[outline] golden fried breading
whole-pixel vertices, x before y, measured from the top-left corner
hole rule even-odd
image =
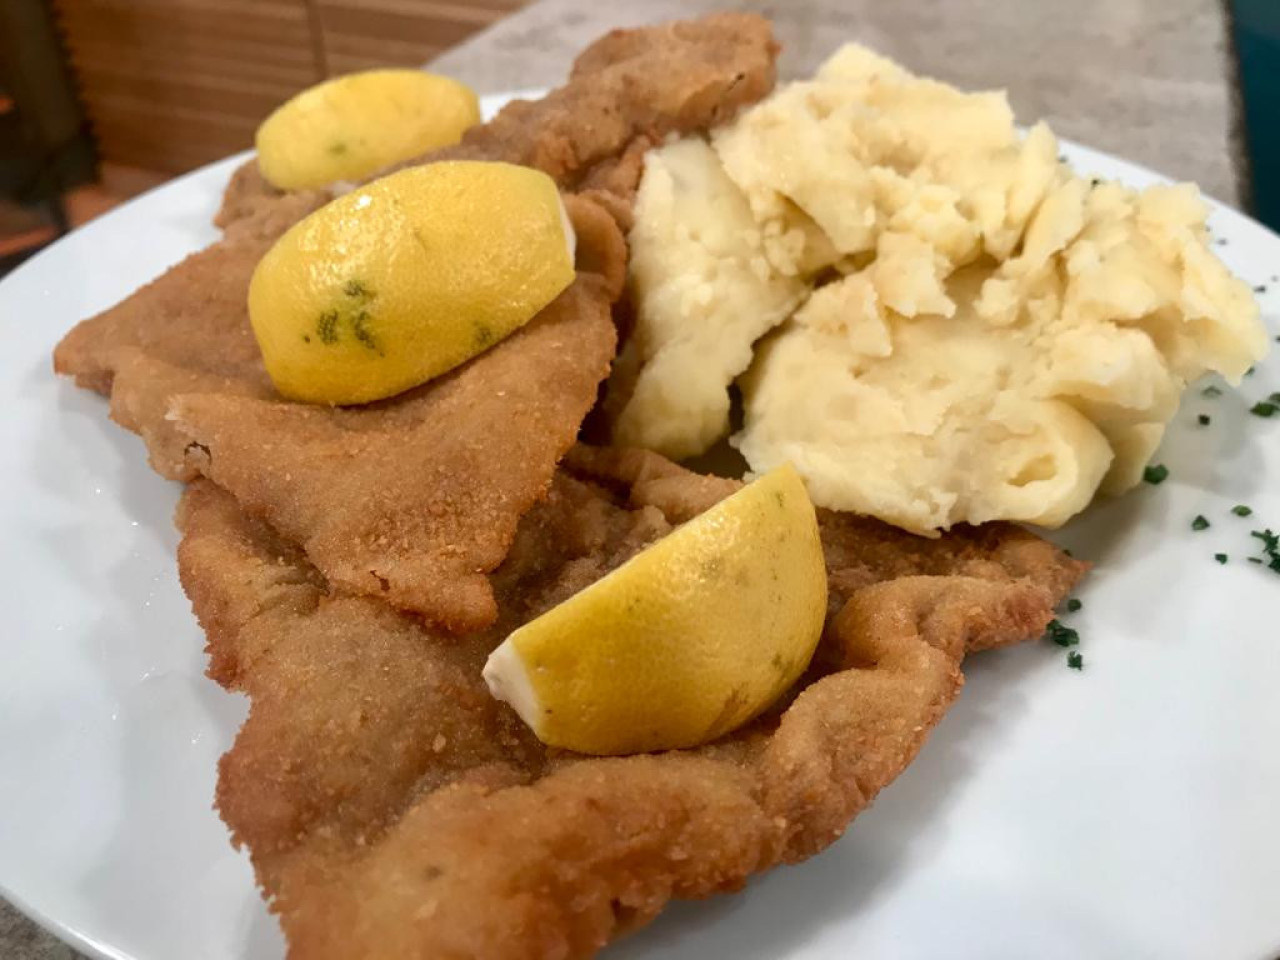
[[[607,289],[590,275],[584,275],[536,319],[500,345],[454,373],[404,395],[391,404],[333,410],[309,405],[213,394],[179,395],[170,410],[177,427],[197,445],[189,461],[235,496],[249,513],[266,517],[277,530],[301,546],[332,583],[350,592],[383,596],[391,605],[420,612],[454,630],[476,629],[497,615],[487,574],[503,560],[520,517],[542,494],[560,456],[570,446],[606,372],[615,346]]]
[[[247,315],[247,291],[250,277],[262,255],[288,227],[315,208],[309,197],[293,194],[258,218],[241,222],[219,243],[193,254],[113,308],[78,324],[62,340],[54,351],[54,368],[58,373],[72,375],[79,386],[110,396],[112,420],[143,436],[152,468],[164,476],[185,481],[198,473],[184,459],[188,441],[166,417],[171,398],[182,393],[205,393],[273,399],[277,396],[264,367]]]
[[[255,157],[251,158],[234,171],[224,190],[222,204],[214,218],[215,225],[224,229],[241,220],[252,217],[261,210],[272,206],[284,196],[284,192],[270,184],[262,175]],[[303,194],[315,194],[324,201],[331,197],[327,191],[294,191]]]
[[[579,448],[556,475],[549,496],[524,517],[506,561],[493,575],[500,615],[494,629],[462,638],[445,637],[374,599],[327,595],[317,570],[211,483],[193,485],[180,508],[182,580],[208,636],[214,675],[252,698],[249,720],[221,765],[217,803],[237,842],[245,844],[296,958],[450,957],[553,958],[589,956],[615,936],[652,919],[668,901],[737,889],[755,872],[809,856],[829,844],[909,762],[962,685],[959,663],[966,651],[1037,637],[1084,567],[1029,533],[1003,524],[926,541],[877,523],[824,514],[821,523],[835,608],[814,667],[788,699],[741,731],[699,749],[622,758],[588,758],[543,747],[483,685],[480,666],[507,631],[594,581],[638,550],[736,488],[736,482],[693,475],[653,454]]]
[[[538,103],[514,103],[490,124],[470,131],[464,144],[433,157],[471,156],[533,164],[584,193],[565,198],[578,235],[578,282],[521,331],[451,374],[385,402],[340,410],[280,400],[267,378],[248,322],[245,295],[253,268],[281,232],[318,202],[316,193],[279,195],[228,226],[224,241],[185,261],[119,305],[71,330],[55,352],[55,369],[112,396],[112,416],[147,440],[152,465],[165,476],[186,480],[203,473],[233,493],[247,509],[302,546],[331,583],[352,592],[374,595],[456,630],[478,629],[496,614],[487,574],[502,561],[521,515],[544,494],[557,461],[572,443],[612,359],[616,340],[608,309],[622,291],[626,251],[615,220],[624,216],[643,147],[665,132],[705,127],[771,86],[775,50],[768,25],[758,18],[732,15],[620,34],[590,50],[567,84]]]
[[[331,582],[353,592],[379,595],[398,606],[419,611],[456,630],[473,629],[491,621],[496,611],[486,574],[502,561],[521,515],[543,494],[560,457],[572,444],[614,354],[615,338],[609,307],[621,289],[626,247],[611,218],[591,202],[572,196],[567,202],[579,235],[580,271],[575,283],[518,333],[444,377],[381,403],[343,409],[279,400],[266,378],[240,303],[235,306],[236,323],[226,324],[225,274],[208,277],[205,286],[184,285],[189,303],[176,305],[173,331],[160,335],[152,313],[133,325],[146,345],[122,348],[128,364],[117,366],[112,395],[116,418],[139,429],[151,443],[152,462],[165,473],[183,480],[202,472],[232,492],[251,514],[262,516],[303,548]],[[240,240],[215,248],[216,257],[184,263],[193,272],[231,260],[244,265]],[[108,322],[143,316],[126,302]]]
[[[607,33],[577,57],[568,83],[536,101],[514,101],[503,108],[491,122],[470,129],[459,144],[380,172],[440,159],[499,159],[544,170],[566,189],[602,188],[625,197],[638,184],[639,166],[619,161],[636,159],[638,151],[672,133],[685,133],[706,129],[732,117],[742,107],[758,101],[774,87],[776,47],[770,24],[758,15],[722,12],[698,19]],[[264,180],[252,159],[231,177],[216,223],[224,227],[275,204],[283,194]]]

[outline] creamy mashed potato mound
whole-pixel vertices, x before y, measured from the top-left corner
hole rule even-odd
[[[1205,205],[1193,185],[1136,190],[1079,178],[1058,161],[1057,140],[1044,124],[1020,135],[1003,93],[967,94],[920,76],[853,44],[836,53],[811,81],[788,85],[710,138],[672,143],[649,155],[631,237],[639,371],[616,425],[617,439],[682,457],[703,451],[728,431],[729,385],[743,372],[744,426],[732,440],[758,474],[790,460],[804,476],[816,504],[873,515],[926,535],[956,523],[1006,519],[1056,526],[1084,508],[1098,491],[1121,492],[1137,483],[1188,382],[1214,370],[1234,383],[1266,353],[1267,341],[1252,294],[1208,249]]]
[[[753,342],[791,315],[808,292],[804,279],[773,272],[765,257],[747,200],[724,172],[714,151],[701,138],[677,142],[649,155],[631,236],[630,279],[638,308],[637,323],[629,350],[638,352],[643,368],[632,395],[615,424],[616,439],[623,444],[651,447],[678,459],[702,452],[729,430],[729,384],[751,364]]]

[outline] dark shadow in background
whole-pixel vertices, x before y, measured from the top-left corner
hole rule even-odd
[[[1242,99],[1244,130],[1252,176],[1252,211],[1255,217],[1273,229],[1280,232],[1280,0],[1230,0],[1234,20],[1232,33],[1237,56]]]
[[[61,197],[68,189],[94,180],[96,168],[95,150],[54,23],[44,0],[0,0],[0,276],[68,229]],[[6,236],[32,236],[32,243],[2,244]]]

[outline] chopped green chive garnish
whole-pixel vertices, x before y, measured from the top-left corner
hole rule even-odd
[[[1073,613],[1079,611],[1083,606],[1082,601],[1076,598],[1070,598],[1066,604],[1067,611]]]
[[[1199,414],[1197,418],[1198,423],[1202,426],[1206,426],[1211,423],[1211,419],[1209,415],[1203,414]]]
[[[1210,527],[1210,522],[1202,515],[1197,515],[1193,520],[1191,524],[1192,531],[1202,531]]]
[[[1214,558],[1219,564],[1224,565],[1228,562],[1228,555],[1224,553],[1215,553]]]
[[[1067,658],[1067,664],[1069,668],[1079,671],[1083,670],[1083,655],[1076,651],[1069,651]]]
[[[1260,417],[1269,418],[1280,411],[1280,404],[1264,401],[1256,404],[1250,408],[1250,412],[1255,415]]]
[[[1268,402],[1275,404],[1280,404],[1280,392],[1273,392],[1267,398]]]
[[[1245,376],[1253,376],[1255,373],[1256,367],[1251,367],[1245,372]]]
[[[1204,397],[1215,398],[1221,396],[1223,391],[1215,385],[1211,384],[1203,389],[1201,393]]]
[[[1233,507],[1231,513],[1239,517],[1248,517],[1253,513],[1252,509],[1246,505],[1241,504]]]
[[[1079,644],[1079,636],[1077,631],[1062,624],[1056,619],[1052,619],[1046,629],[1046,637],[1059,646],[1067,647]]]
[[[1265,563],[1268,568],[1274,572],[1280,573],[1280,535],[1275,534],[1269,528],[1261,531],[1251,531],[1251,536],[1262,541],[1263,557],[1259,558],[1250,557],[1250,561],[1261,564]]]
[[[1168,478],[1169,472],[1166,466],[1160,464],[1158,465],[1150,465],[1145,468],[1143,474],[1143,480],[1148,483],[1154,485],[1158,485]]]

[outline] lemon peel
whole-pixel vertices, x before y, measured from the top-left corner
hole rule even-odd
[[[477,96],[471,89],[451,78],[408,69],[380,69],[344,75],[307,88],[280,106],[259,126],[255,138],[259,169],[268,181],[282,190],[310,189],[345,180],[359,180],[392,165],[458,142],[465,130],[481,120]]]
[[[611,755],[696,746],[728,733],[756,717],[796,682],[811,660],[826,618],[827,578],[815,512],[797,472],[787,464],[762,477],[658,541],[597,582],[513,632],[490,656],[483,673],[493,695],[509,703],[544,743],[589,754]]]
[[[251,324],[271,379],[280,393],[290,399],[327,404],[359,404],[391,396],[447,372],[501,341],[535,316],[574,281],[574,236],[554,181],[538,170],[504,163],[450,161],[410,168],[380,179],[332,201],[288,230],[259,262],[250,284],[248,303]]]

